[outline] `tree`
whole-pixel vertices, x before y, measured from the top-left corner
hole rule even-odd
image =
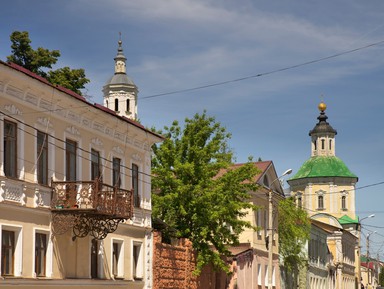
[[[230,134],[212,117],[207,116],[205,111],[200,115],[196,113],[192,119],[186,118],[184,128],[181,128],[178,122],[174,121],[171,127],[164,127],[166,139],[163,143],[153,148],[154,152],[152,167],[154,176],[152,180],[153,190],[153,217],[164,221],[170,230],[163,232],[178,237],[189,238],[197,255],[197,273],[200,273],[203,266],[211,263],[215,269],[221,269],[228,272],[228,266],[222,257],[230,254],[228,247],[239,242],[239,234],[247,227],[252,227],[250,223],[241,219],[246,213],[246,209],[255,209],[254,205],[249,202],[249,190],[256,190],[256,184],[252,180],[258,172],[256,167],[251,161],[236,168],[232,166],[233,152],[228,147],[227,142],[230,138]]]
[[[48,70],[48,73],[43,69],[51,69],[52,67],[57,61],[60,56],[60,50],[50,50],[40,47],[35,50],[31,47],[31,41],[29,37],[29,33],[26,31],[21,32],[19,31],[15,31],[10,35],[12,54],[7,57],[8,62],[12,62],[21,66],[45,78],[53,84],[57,84],[74,91],[81,95],[80,89],[84,88],[84,85],[90,81],[85,76],[84,69],[71,69],[68,67],[61,68],[56,70]]]
[[[75,92],[80,95],[82,94],[80,90],[80,89],[84,88],[84,85],[90,81],[85,77],[85,73],[84,69],[71,69],[68,67],[63,67],[65,68],[60,68],[56,70],[48,72],[47,80],[53,84],[57,84],[67,88]]]
[[[310,234],[310,220],[305,210],[300,207],[296,206],[293,198],[286,198],[288,199],[281,200],[278,205],[278,215],[279,223],[278,227],[279,235],[279,251],[285,269],[289,272],[295,272],[303,263],[306,259],[303,249],[304,244],[309,240]]]
[[[32,49],[31,44],[30,46],[31,41],[29,37],[29,33],[26,31],[21,32],[19,31],[14,31],[10,37],[11,42],[12,54],[6,58],[9,60],[7,61],[15,63],[41,76],[46,77],[47,73],[40,68],[52,68],[52,65],[55,64],[60,56],[60,52],[57,50],[50,50],[40,47],[36,50]]]

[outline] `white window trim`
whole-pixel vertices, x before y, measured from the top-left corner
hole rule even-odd
[[[132,256],[131,260],[132,276],[133,279],[144,279],[144,244],[141,240],[139,241],[133,240],[132,243],[131,252],[132,252],[131,256]],[[133,254],[134,250],[134,246],[140,246],[140,253],[138,259],[138,263],[136,267],[136,275],[134,275],[134,258]]]
[[[83,179],[82,170],[82,152],[83,154],[81,136],[72,134],[65,132],[64,131],[63,140],[64,138],[63,147],[63,174],[65,181],[67,180],[66,171],[66,140],[68,139],[77,143],[76,154],[76,170],[77,176],[76,174],[76,179],[81,180]]]
[[[53,260],[52,262],[53,256],[53,244],[51,238],[50,230],[43,229],[39,228],[34,228],[33,231],[33,246],[32,251],[33,249],[32,256],[34,256],[35,255],[36,233],[41,233],[47,235],[47,243],[46,262],[46,278],[48,278],[52,277],[53,273]],[[32,276],[37,277],[35,273],[35,258],[33,258],[32,263],[33,263],[32,272]]]
[[[5,230],[11,231],[15,232],[15,245],[14,264],[14,276],[17,277],[22,276],[22,254],[23,232],[23,227],[21,226],[4,224],[0,224],[0,239],[2,239],[2,231]],[[0,260],[1,258],[1,251],[0,249]],[[1,262],[0,264],[0,270],[1,268]]]
[[[113,274],[113,244],[116,243],[118,244],[119,248],[119,258],[117,266],[117,275],[116,277],[120,278],[124,278],[124,259],[125,261],[124,254],[124,240],[122,239],[112,238],[111,241],[111,260],[112,276]]]
[[[46,133],[48,137],[48,153],[48,184],[50,183],[49,181],[51,178],[55,178],[55,172],[56,171],[51,168],[55,168],[55,162],[54,164],[55,156],[55,135],[53,130],[52,129],[48,129],[39,124],[35,124],[35,145],[34,152],[35,156],[34,159],[36,163],[35,168],[34,177],[34,181],[37,185],[38,180],[37,179],[37,169],[38,171],[37,162],[37,129],[41,132]],[[50,123],[47,123],[47,126],[50,127]]]

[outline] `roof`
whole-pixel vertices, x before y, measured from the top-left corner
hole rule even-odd
[[[327,121],[328,117],[325,114],[324,110],[322,110],[319,117],[316,119],[320,120],[318,122],[315,126],[309,133],[310,136],[316,134],[324,134],[329,133],[335,135],[337,134],[337,132]]]
[[[231,253],[232,256],[236,256],[247,251],[252,248],[250,244],[251,243],[241,243],[237,245],[229,247],[228,249]]]
[[[341,225],[350,224],[358,224],[359,222],[358,217],[357,217],[354,219],[353,219],[350,217],[346,215],[345,215],[338,219],[338,221],[339,221]]]
[[[272,161],[260,161],[252,163],[258,168],[259,172],[255,177],[255,182],[259,182],[261,178],[267,170],[272,164]],[[237,168],[242,166],[246,164],[244,163],[238,163],[233,165],[232,164],[231,168]],[[221,173],[221,174],[219,172],[219,176],[222,175],[224,173],[224,169]]]
[[[134,82],[133,81],[128,75],[121,73],[116,73],[107,81],[106,85],[118,85],[116,84],[130,85],[135,86]]]
[[[357,178],[357,176],[351,172],[341,159],[335,156],[314,156],[309,159],[303,164],[295,175],[288,181],[293,180],[305,178],[326,177],[338,177]]]
[[[0,65],[3,65],[22,73],[49,86],[50,86],[68,95],[69,96],[82,102],[89,106],[102,111],[133,125],[134,126],[145,131],[158,138],[162,140],[164,139],[164,137],[150,130],[146,129],[143,125],[138,122],[123,116],[119,116],[115,111],[109,109],[102,105],[96,103],[94,104],[89,103],[84,97],[68,89],[61,86],[52,84],[46,79],[32,72],[25,68],[14,63],[8,63],[0,60]]]

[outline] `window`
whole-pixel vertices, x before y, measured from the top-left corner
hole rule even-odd
[[[116,97],[115,102],[115,111],[117,112],[119,109],[119,101]]]
[[[317,144],[315,139],[314,142],[313,140],[314,150],[317,150]]]
[[[4,120],[4,159],[4,170],[5,176],[15,178],[17,177],[17,124],[6,120]]]
[[[36,233],[35,236],[35,272],[36,276],[41,277],[47,276],[46,275],[46,266],[47,246],[47,235],[43,233]]]
[[[342,196],[341,199],[341,204],[342,210],[347,210],[346,203],[346,196]]]
[[[302,198],[300,195],[297,199],[297,204],[299,208],[302,208]]]
[[[319,197],[318,195],[318,209],[320,210],[324,209],[324,198],[321,194]]]
[[[258,236],[261,236],[262,234],[262,211],[263,210],[259,209],[257,211],[257,218],[256,216],[257,220],[256,221],[258,229]]]
[[[113,240],[112,253],[112,265],[113,275],[116,277],[123,277],[123,259],[124,261],[123,254],[123,242],[121,241]]]
[[[14,268],[15,246],[15,232],[13,231],[2,230],[2,240],[1,259],[2,257],[1,266],[1,275],[6,276],[4,275],[13,276],[14,274]]]
[[[329,150],[333,149],[332,148],[332,140],[330,138],[329,143]]]
[[[121,160],[118,158],[113,158],[113,186],[116,187],[120,188],[121,186]]]
[[[140,243],[134,243],[133,246],[133,275],[134,279],[142,279],[143,277],[143,263],[142,244]]]
[[[77,143],[74,141],[67,139],[66,142],[66,180],[69,181],[76,181],[77,175],[77,166],[76,161],[77,147]]]
[[[91,149],[91,180],[93,180],[97,179],[101,181],[101,169],[100,154],[99,152],[93,149]]]
[[[265,268],[264,273],[265,271],[265,280],[264,284],[267,285],[268,285],[268,265],[265,265],[264,268]]]
[[[48,185],[48,135],[45,133],[38,131],[37,132],[37,179],[39,184],[44,185]]]
[[[140,207],[140,202],[139,189],[138,187],[139,185],[138,172],[139,174],[138,167],[136,164],[132,164],[132,187],[134,194],[134,206],[136,207]]]
[[[130,101],[128,98],[126,101],[126,111],[129,112],[130,110]]]
[[[324,151],[325,147],[325,140],[323,139],[321,139],[321,147]]]
[[[99,262],[98,258],[99,254],[99,249],[100,245],[98,241],[96,239],[92,239],[91,244],[91,278],[95,279],[98,278],[99,278]]]
[[[260,287],[262,284],[262,265],[260,264],[258,264],[258,271],[257,275],[258,281],[257,279],[257,283]]]

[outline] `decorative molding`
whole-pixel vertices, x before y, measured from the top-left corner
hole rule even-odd
[[[50,111],[54,108],[53,107],[52,103],[47,101],[43,99],[41,99],[39,105],[42,108],[46,110]]]
[[[30,93],[27,93],[25,97],[25,101],[30,103],[36,106],[37,106],[38,102],[38,97]]]
[[[124,151],[118,146],[115,146],[111,149],[116,153],[122,155],[124,155]]]
[[[22,114],[21,110],[16,107],[15,105],[11,104],[10,105],[6,105],[4,106],[5,110],[6,110],[12,114],[15,115],[22,115]]]
[[[51,191],[49,190],[40,190],[39,188],[35,188],[34,203],[34,207],[49,207],[51,202]]]
[[[5,201],[15,202],[20,204],[25,207],[26,201],[26,197],[25,193],[26,187],[25,185],[20,185],[12,184],[11,182],[1,181],[0,184],[0,202]]]
[[[55,113],[56,114],[62,117],[66,117],[66,111],[67,109],[63,107],[59,106],[56,106]]]
[[[23,91],[17,88],[12,86],[8,86],[6,90],[6,92],[8,95],[16,97],[20,99],[23,99]]]
[[[46,127],[52,128],[53,126],[49,119],[45,117],[39,117],[37,120],[38,123],[43,126]]]
[[[104,126],[102,124],[95,122],[94,121],[92,128],[98,131],[103,132],[104,132]]]
[[[91,121],[89,119],[85,118],[82,119],[82,124],[87,127],[90,127]]]
[[[115,131],[114,136],[114,138],[118,139],[124,142],[125,136],[124,134],[117,131]]]
[[[73,135],[75,135],[79,136],[80,134],[79,130],[75,127],[73,126],[68,126],[66,129],[66,131]]]
[[[138,161],[140,161],[141,163],[142,159],[139,154],[135,153],[133,154],[131,155],[133,156],[131,156],[133,160]]]
[[[95,137],[97,138],[92,138],[91,140],[92,144],[96,145],[97,146],[102,147],[103,145],[103,143],[99,138]]]
[[[67,118],[77,123],[81,122],[80,121],[80,116],[77,114],[76,114],[69,110],[67,114]]]

